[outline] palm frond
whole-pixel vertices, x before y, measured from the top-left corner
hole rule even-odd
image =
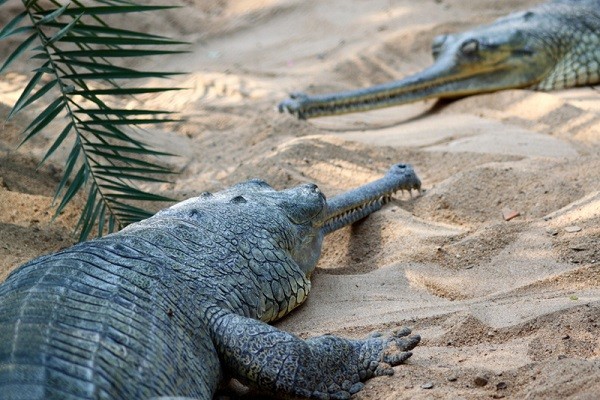
[[[62,114],[66,117],[64,125],[40,162],[44,162],[70,137],[74,143],[65,163],[63,176],[57,187],[55,198],[57,203],[56,214],[60,214],[75,195],[87,187],[87,199],[76,229],[84,241],[97,228],[98,236],[152,215],[136,204],[143,201],[170,201],[166,197],[146,192],[135,187],[136,182],[165,182],[164,177],[171,173],[169,169],[154,163],[155,158],[170,155],[153,149],[131,135],[136,126],[178,121],[169,110],[127,109],[111,107],[110,102],[115,98],[180,89],[169,87],[135,87],[130,85],[140,79],[170,77],[179,72],[144,71],[116,65],[113,61],[160,55],[170,55],[185,52],[179,47],[187,43],[160,36],[111,26],[102,18],[107,15],[159,11],[174,7],[168,6],[140,5],[128,0],[94,0],[88,7],[77,0],[62,5],[58,0],[43,1],[23,0],[24,11],[16,16],[0,30],[0,40],[17,35],[26,36],[0,66],[0,72],[4,71],[19,57],[29,50],[33,51],[31,59],[40,63],[10,113],[8,118],[40,101],[55,95],[23,131],[23,144],[43,131]]]

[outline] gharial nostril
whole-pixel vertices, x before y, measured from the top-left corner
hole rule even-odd
[[[320,189],[319,188],[316,184],[312,183],[308,183],[310,184],[306,184],[306,187],[311,191],[315,193],[321,193]]]

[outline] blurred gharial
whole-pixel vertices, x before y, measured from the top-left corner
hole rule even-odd
[[[550,90],[600,83],[600,0],[555,0],[522,12],[513,13],[494,22],[462,33],[437,36],[432,45],[434,64],[422,71],[403,79],[366,88],[322,95],[293,94],[278,106],[280,112],[288,112],[302,119],[323,116],[365,111],[432,98],[452,98],[513,88],[529,88],[537,90]]]

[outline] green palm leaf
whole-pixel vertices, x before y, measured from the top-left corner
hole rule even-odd
[[[150,78],[166,78],[179,72],[142,71],[124,67],[111,62],[136,57],[177,54],[185,51],[178,47],[186,43],[151,34],[111,26],[103,18],[107,15],[159,11],[173,7],[141,5],[125,0],[96,0],[86,7],[78,0],[65,4],[56,0],[23,0],[24,11],[17,15],[0,30],[0,40],[17,35],[26,36],[0,66],[1,73],[36,43],[30,60],[41,62],[7,118],[11,118],[18,112],[46,100],[44,108],[23,131],[23,143],[44,131],[60,116],[66,116],[64,125],[42,159],[41,164],[70,138],[73,144],[65,163],[63,176],[57,187],[55,198],[57,215],[87,186],[87,198],[76,229],[83,241],[97,228],[98,236],[152,215],[136,204],[142,201],[170,201],[167,197],[146,192],[136,187],[136,182],[162,182],[171,171],[155,162],[156,157],[163,157],[171,154],[152,149],[131,135],[137,125],[178,121],[169,110],[129,109],[111,107],[110,102],[113,98],[180,89],[168,87],[133,87],[128,83]],[[0,0],[0,11],[4,1]]]

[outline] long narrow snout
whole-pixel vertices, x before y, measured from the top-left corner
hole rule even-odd
[[[294,93],[287,99],[278,104],[278,111],[289,113],[300,119],[305,119],[331,115],[360,112],[413,102],[439,96],[443,88],[443,83],[454,80],[449,74],[447,69],[434,64],[433,66],[406,78],[370,87],[327,94],[309,95],[302,93]]]
[[[392,166],[383,178],[367,184],[345,193],[339,195],[327,200],[327,213],[322,225],[322,231],[324,235],[348,225],[350,225],[364,218],[370,214],[378,210],[389,201],[394,193],[400,190],[420,190],[421,183],[411,165],[407,164],[397,164]]]
[[[523,71],[509,71],[503,65],[498,65],[476,68],[469,66],[458,65],[451,57],[445,57],[437,60],[433,65],[415,74],[402,79],[366,88],[319,95],[309,95],[302,93],[295,93],[278,105],[278,111],[289,113],[300,119],[359,112],[404,104],[434,98],[452,98],[465,96],[478,93],[531,85],[535,80],[525,81],[521,78],[513,79],[514,75],[526,77],[530,74]]]

